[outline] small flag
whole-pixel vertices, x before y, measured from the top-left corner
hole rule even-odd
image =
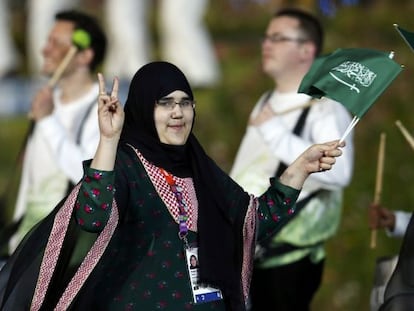
[[[299,93],[305,93],[317,98],[326,97],[333,99],[341,103],[351,112],[360,118],[366,113],[376,100],[394,80],[402,70],[401,66],[391,59],[389,54],[383,52],[370,49],[364,49],[353,48],[349,49],[339,49],[330,54],[322,56],[315,61],[308,72],[303,79],[299,88]]]
[[[305,93],[315,98],[327,97],[339,102],[347,108],[355,116],[340,140],[343,141],[357,123],[365,114],[379,97],[398,75],[402,71],[402,67],[392,59],[393,53],[388,54],[383,52],[370,49],[364,49],[353,48],[349,49],[338,49],[332,53],[322,56],[314,61],[310,69],[303,79],[299,87],[298,93]]]
[[[396,24],[393,24],[393,25],[397,31],[407,44],[414,53],[414,32],[411,32],[403,29]]]

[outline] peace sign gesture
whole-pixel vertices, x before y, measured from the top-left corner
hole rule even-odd
[[[123,108],[118,98],[119,82],[118,78],[116,76],[113,81],[112,90],[109,92],[106,91],[105,81],[104,76],[100,73],[98,73],[99,88],[98,105],[98,113],[99,125],[101,137],[110,138],[108,139],[114,138],[119,139],[124,120],[124,113]]]

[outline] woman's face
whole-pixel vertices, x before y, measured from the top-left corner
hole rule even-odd
[[[176,90],[157,101],[155,105],[154,114],[155,127],[159,138],[162,143],[173,145],[184,145],[186,142],[191,131],[194,117],[194,103],[191,101],[186,93],[182,91]]]

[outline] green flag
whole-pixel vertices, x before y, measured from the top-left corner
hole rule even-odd
[[[349,49],[338,49],[332,53],[316,59],[308,72],[303,79],[299,88],[299,93],[305,93],[317,98],[328,97],[341,103],[351,112],[356,116],[360,118],[366,113],[376,100],[392,82],[402,70],[401,66],[391,59],[387,53],[370,49],[351,48]]]
[[[414,52],[414,33],[403,29],[396,24],[394,24],[394,26],[397,31],[401,36],[413,52]]]

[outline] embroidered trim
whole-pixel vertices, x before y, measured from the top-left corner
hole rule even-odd
[[[43,257],[37,282],[30,310],[35,311],[39,310],[42,305],[60,253],[73,209],[80,187],[79,183],[71,192],[64,204],[56,215],[54,222]],[[66,288],[54,310],[66,310],[70,305],[84,283],[102,256],[117,226],[119,219],[118,210],[115,200],[113,200],[111,213],[107,224],[87,254],[73,277]]]

